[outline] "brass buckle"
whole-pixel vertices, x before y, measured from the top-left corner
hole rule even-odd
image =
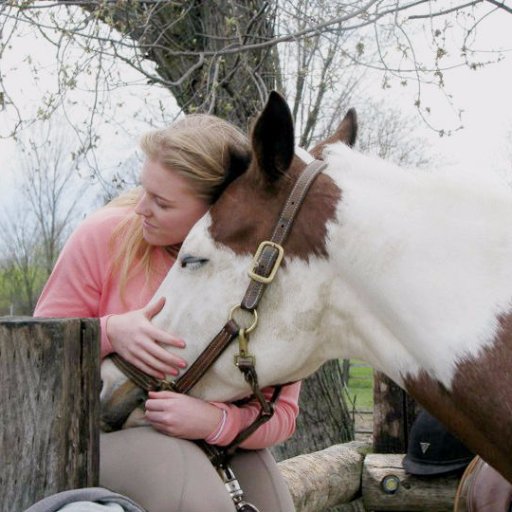
[[[159,379],[159,391],[176,391],[176,386],[174,382],[165,379],[161,379],[160,381]]]
[[[260,244],[253,258],[251,266],[251,270],[249,270],[248,274],[250,278],[256,281],[264,284],[268,284],[272,282],[284,256],[284,250],[282,246],[276,243],[269,241],[264,241],[260,243]],[[257,267],[259,259],[266,245],[274,248],[278,251],[278,255],[271,271],[268,277],[262,276],[256,273],[254,270]]]

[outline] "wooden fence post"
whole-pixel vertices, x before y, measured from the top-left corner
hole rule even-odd
[[[460,476],[454,475],[423,477],[408,475],[403,468],[403,462],[404,454],[368,454],[364,462],[362,476],[362,496],[366,510],[382,512],[386,511],[423,512],[427,511],[444,512],[449,512],[453,511],[455,496],[459,482]],[[386,477],[394,480],[393,492],[387,492],[383,484]]]
[[[383,373],[374,371],[374,404],[373,427],[373,448],[375,453],[406,453],[410,428],[417,413],[417,404],[409,395]]]
[[[35,319],[27,317],[5,317],[0,319],[0,508],[1,512],[20,512],[44,497],[66,489],[98,485],[99,455],[99,394],[100,390],[98,320],[70,319]]]

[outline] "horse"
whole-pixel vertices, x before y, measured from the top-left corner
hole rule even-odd
[[[330,140],[311,151],[327,165],[312,183],[284,245],[284,259],[258,307],[258,323],[248,342],[262,387],[304,379],[329,359],[360,358],[390,377],[451,430],[465,444],[512,482],[512,372],[512,229],[507,225],[512,216],[512,190],[486,173],[409,169],[357,152],[347,144]],[[180,355],[192,362],[225,322],[232,307],[239,305],[251,278],[248,274],[258,245],[269,237],[290,189],[307,164],[294,151],[294,128],[290,109],[282,96],[272,91],[252,130],[253,158],[246,172],[230,183],[213,206],[189,233],[173,266],[154,296],[166,296],[166,304],[153,322],[189,342]],[[239,348],[230,345],[190,392],[206,400],[233,400],[249,395],[248,385],[232,361]]]

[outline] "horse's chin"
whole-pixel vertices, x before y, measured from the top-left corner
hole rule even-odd
[[[124,429],[137,427],[148,426],[150,425],[149,421],[145,417],[144,411],[142,407],[138,407],[130,414],[125,422],[122,427]]]

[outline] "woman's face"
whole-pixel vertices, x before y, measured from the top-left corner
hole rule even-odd
[[[168,246],[181,243],[192,227],[208,210],[208,205],[204,199],[198,199],[184,178],[177,173],[163,167],[158,161],[149,159],[144,163],[141,173],[141,183],[143,190],[143,194],[134,211],[143,217],[143,237],[149,244],[157,246]]]

